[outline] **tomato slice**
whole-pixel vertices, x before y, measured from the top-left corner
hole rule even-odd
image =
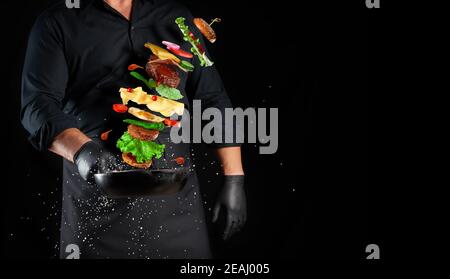
[[[126,105],[120,104],[113,104],[113,110],[118,113],[126,113],[128,111],[128,107]]]
[[[173,54],[186,58],[192,58],[193,56],[194,55],[190,53],[181,49],[177,49],[170,47],[168,47],[168,50],[172,52]]]
[[[180,122],[175,120],[167,119],[165,119],[164,122],[165,125],[171,127],[178,127],[180,126]]]

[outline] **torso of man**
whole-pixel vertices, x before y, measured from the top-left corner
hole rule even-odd
[[[81,9],[69,9],[59,3],[45,12],[37,21],[31,35],[23,74],[23,123],[36,147],[42,145],[54,130],[62,126],[76,126],[59,135],[57,147],[63,149],[63,192],[61,228],[60,257],[68,256],[66,247],[79,247],[81,258],[210,258],[208,239],[198,182],[194,171],[188,178],[182,191],[173,195],[136,198],[114,199],[107,197],[97,186],[86,183],[79,175],[75,165],[71,160],[72,152],[86,140],[94,140],[112,152],[120,153],[115,143],[127,128],[123,120],[126,115],[115,113],[112,109],[113,104],[121,103],[119,88],[145,86],[130,76],[127,66],[131,64],[145,65],[151,52],[143,46],[147,41],[160,45],[164,39],[178,44],[185,49],[190,49],[189,44],[183,40],[175,21],[178,16],[192,17],[187,9],[173,1],[143,0],[93,0],[83,1]],[[154,162],[154,168],[173,168],[178,166],[174,158],[184,157],[186,167],[191,167],[190,144],[171,144],[168,129],[157,138],[158,144],[166,144],[166,151],[162,158]],[[200,76],[201,72],[195,72],[190,75],[181,72],[179,89],[184,98],[177,100],[189,108],[188,92],[194,93],[198,90],[187,82]],[[210,69],[211,76],[207,76],[209,89],[216,93],[222,86],[217,74]],[[112,130],[108,141],[102,141],[99,135],[108,130]],[[193,84],[203,84],[197,81]]]

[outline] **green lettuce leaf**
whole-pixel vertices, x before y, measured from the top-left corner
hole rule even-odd
[[[156,88],[157,86],[157,85],[156,81],[151,78],[150,78],[147,83],[148,87],[152,89]]]
[[[156,86],[156,91],[163,97],[173,100],[178,100],[182,98],[183,98],[183,96],[178,89],[174,88],[172,88],[163,84],[160,84],[157,88]]]
[[[123,122],[134,125],[142,127],[149,130],[156,130],[160,131],[164,130],[165,126],[163,123],[158,123],[154,122],[150,123],[151,122],[146,122],[138,120],[128,119],[124,119]]]
[[[165,144],[158,144],[154,142],[150,141],[145,141],[133,138],[127,131],[122,136],[117,142],[116,146],[119,148],[122,153],[131,153],[136,159],[137,163],[143,163],[149,161],[154,157],[158,159],[161,158],[165,148]]]
[[[152,79],[150,79],[148,80],[139,73],[135,71],[131,71],[130,74],[130,75],[144,83],[148,88],[153,89],[156,87],[156,82]]]
[[[149,81],[140,74],[138,72],[132,71],[130,75],[139,80],[143,82],[148,88],[152,89],[156,89],[157,92],[163,97],[173,100],[178,100],[184,97],[182,95],[181,93],[178,89],[169,87],[163,84],[157,86],[157,83],[152,79],[150,77]],[[189,65],[185,63],[184,67],[188,67],[189,69]]]
[[[189,34],[190,33],[189,28],[185,23],[186,19],[182,17],[178,17],[175,21],[179,28],[183,36],[183,39],[191,44],[192,48],[191,47],[191,52],[195,55],[196,55],[200,62],[200,65],[203,66],[208,67],[213,65],[214,63],[213,62],[209,60],[205,53],[201,53],[197,46],[201,44],[200,39],[198,39],[198,38],[194,40]]]

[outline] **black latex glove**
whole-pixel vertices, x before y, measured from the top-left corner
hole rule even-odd
[[[218,199],[215,205],[213,217],[213,222],[217,221],[219,216],[220,210],[226,210],[226,223],[223,238],[225,240],[229,238],[237,232],[240,231],[246,222],[247,212],[246,197],[244,187],[244,175],[224,176],[224,184],[219,194]]]
[[[97,143],[93,141],[89,141],[82,146],[77,152],[74,156],[73,160],[77,167],[80,175],[83,179],[90,183],[94,183],[94,174],[98,173],[102,173],[115,170],[118,168],[119,164],[116,156],[110,152],[104,149]]]

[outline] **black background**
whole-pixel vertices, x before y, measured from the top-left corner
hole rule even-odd
[[[247,225],[243,232],[226,243],[218,242],[211,225],[212,240],[221,258],[268,258],[365,258],[365,246],[370,243],[382,243],[383,239],[376,227],[370,211],[369,180],[368,151],[368,95],[374,88],[369,82],[369,70],[376,61],[370,59],[371,43],[376,33],[376,21],[381,11],[367,9],[364,1],[257,1],[184,1],[195,16],[207,19],[221,17],[223,22],[215,27],[218,37],[216,44],[207,46],[221,74],[234,105],[241,107],[279,107],[279,149],[275,155],[259,155],[257,146],[250,144],[243,146],[243,158],[246,172],[249,216]],[[59,231],[61,183],[60,160],[52,154],[41,154],[32,149],[19,122],[20,92],[20,76],[28,33],[37,15],[52,1],[44,0],[2,1],[2,8],[14,15],[13,19],[4,17],[1,24],[4,29],[2,78],[3,114],[7,116],[3,133],[7,157],[6,183],[2,183],[2,255],[8,258],[43,258],[56,257]],[[197,149],[197,168],[201,178],[206,210],[213,206],[215,194],[220,184],[217,165],[209,166],[214,153],[200,145]]]

